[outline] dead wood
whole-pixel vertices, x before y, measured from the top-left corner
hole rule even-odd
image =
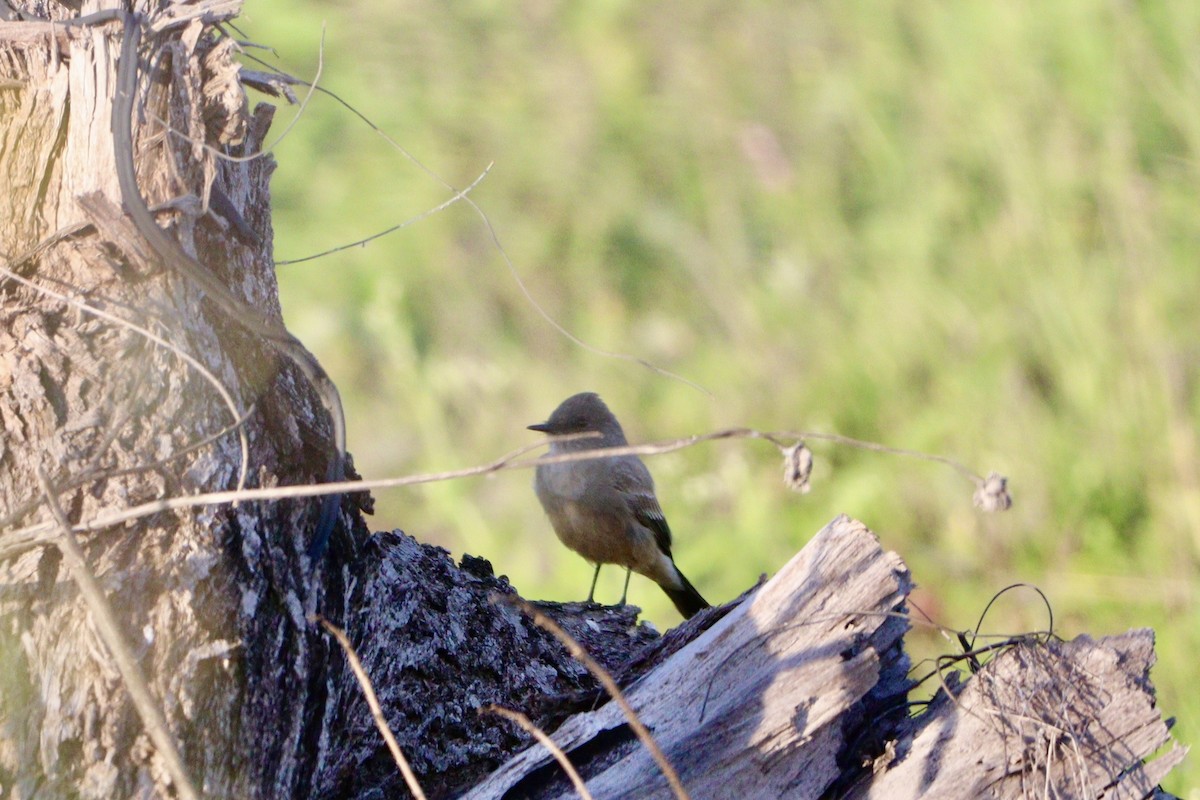
[[[835,520],[766,585],[731,610],[721,621],[638,679],[628,691],[629,699],[681,775],[691,797],[1002,798],[1050,797],[1127,798],[1164,797],[1155,787],[1188,751],[1174,744],[1156,706],[1148,672],[1153,660],[1153,632],[1142,630],[1096,641],[1084,636],[1068,643],[1031,637],[1014,642],[965,682],[950,673],[944,689],[923,713],[909,717],[905,698],[910,687],[901,638],[907,626],[902,602],[910,586],[907,571],[896,555],[883,552],[864,526],[845,517]],[[596,711],[577,715],[552,734],[553,741],[569,757],[595,798],[670,797],[665,781],[630,734],[621,714],[611,703]],[[470,798],[567,798],[575,795],[544,747],[534,745],[506,763],[466,796]]]
[[[1174,743],[1156,705],[1148,673],[1153,662],[1153,632],[1143,629],[1095,641],[1084,635],[1070,642],[1027,640],[1017,642],[964,684],[948,686],[925,713],[907,722],[887,757],[879,761],[877,773],[848,793],[847,797],[879,799],[988,797],[997,798],[1055,797],[1138,798],[1153,796],[1156,786],[1188,751]],[[1168,743],[1171,749],[1152,761],[1152,756]]]
[[[770,581],[742,601],[722,619],[639,680],[628,691],[629,699],[679,772],[692,797],[816,797],[837,779],[845,763],[861,762],[864,749],[879,745],[888,726],[894,727],[904,715],[908,662],[900,644],[909,623],[900,611],[911,582],[900,558],[881,549],[876,538],[859,523],[842,516],[824,529]],[[595,712],[571,717],[553,737],[572,760],[596,797],[668,797],[666,782],[629,731],[621,713],[611,703]],[[472,798],[571,796],[572,792],[542,748],[534,747],[514,758],[466,796]]]

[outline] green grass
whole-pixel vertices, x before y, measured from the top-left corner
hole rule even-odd
[[[363,474],[376,477],[478,464],[536,438],[523,427],[544,418],[564,396],[586,388],[602,393],[636,440],[662,439],[732,425],[831,431],[951,456],[1009,475],[1016,504],[1006,515],[982,516],[970,506],[971,487],[940,466],[812,443],[818,459],[813,493],[800,497],[781,486],[778,455],[764,443],[722,442],[651,460],[683,570],[711,601],[724,601],[780,566],[837,512],[861,518],[906,559],[922,589],[919,601],[945,626],[971,627],[993,592],[1014,581],[1034,582],[1049,595],[1062,636],[1154,626],[1160,655],[1152,679],[1183,743],[1200,742],[1194,655],[1200,648],[1200,300],[1198,166],[1200,139],[1200,6],[1190,2],[1114,3],[756,3],[580,4],[407,3],[403,9],[367,1],[336,5],[251,3],[246,28],[302,74],[313,74],[322,18],[329,22],[322,84],[343,94],[444,179],[461,187],[496,162],[472,197],[486,210],[524,282],[550,315],[593,346],[637,355],[704,385],[708,395],[625,361],[596,355],[559,336],[525,299],[477,216],[462,203],[363,249],[280,269],[287,322],[328,367],[347,399],[351,449]],[[334,104],[318,97],[276,154],[276,255],[289,259],[370,234],[444,201],[449,192]],[[555,542],[523,472],[381,494],[375,524],[488,558],[528,597],[580,599],[591,568]],[[1001,600],[983,626],[997,633],[1043,626],[1041,607],[1025,593]],[[678,619],[657,587],[635,578],[630,598],[663,626]],[[1200,799],[1200,765],[1193,756],[1165,785],[1179,795]],[[602,574],[599,597],[615,601],[622,576],[613,568]],[[950,647],[916,632],[914,648]]]

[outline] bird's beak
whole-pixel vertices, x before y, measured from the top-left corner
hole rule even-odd
[[[551,429],[548,421],[527,426],[527,430],[531,430],[546,433],[550,433]]]

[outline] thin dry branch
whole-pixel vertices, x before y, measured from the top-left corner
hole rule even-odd
[[[351,668],[362,690],[375,722],[404,778],[410,791],[417,800],[426,800],[424,793],[387,722],[372,685],[349,639],[343,630],[319,615],[313,618],[321,624],[334,637],[345,652]]]
[[[783,442],[800,438],[818,438],[824,435],[789,432],[763,432],[747,428],[732,428],[662,442],[548,455],[533,459],[519,459],[522,454],[546,445],[545,441],[518,448],[489,463],[461,469],[368,481],[348,481],[206,493],[183,497],[158,499],[131,508],[98,515],[73,527],[76,532],[99,530],[162,512],[215,504],[313,497],[417,485],[488,474],[509,469],[529,469],[542,465],[628,455],[657,455],[678,451],[704,442],[727,439],[765,439],[783,451],[789,448]],[[6,533],[0,543],[0,558],[11,557],[31,548],[48,544],[50,528],[42,523]],[[922,456],[919,452],[898,450],[896,454]],[[839,437],[841,443],[852,444],[856,441]],[[940,462],[944,457],[932,457]]]
[[[494,164],[494,162],[488,164],[482,173],[468,186],[462,190],[457,190],[453,196],[442,203],[386,229],[359,240],[338,246],[301,258],[276,261],[276,266],[292,265],[302,263],[355,247],[360,247],[372,241],[408,227],[434,215],[446,209],[460,200],[464,200],[469,193],[488,175]]]
[[[198,18],[208,24],[213,24],[226,21],[235,17],[242,11],[242,0],[200,0],[196,2],[183,3],[179,2],[168,4],[155,13],[149,20],[147,28],[153,33],[158,34],[187,24]]]
[[[60,493],[69,491],[94,481],[105,479],[110,480],[119,476],[140,474],[160,469],[190,453],[212,444],[245,424],[253,411],[253,405],[239,420],[223,429],[156,461],[123,468],[113,469],[91,468],[58,483],[57,489]],[[26,516],[40,505],[41,501],[36,498],[18,505],[0,521],[0,528]]]
[[[480,713],[494,713],[516,723],[524,730],[532,736],[549,751],[571,781],[577,792],[583,800],[594,800],[583,780],[574,766],[552,738],[539,728],[524,714],[495,704],[491,704],[480,709]]]
[[[569,331],[549,314],[534,297],[517,270],[515,264],[502,243],[498,233],[487,213],[461,190],[443,178],[351,104],[330,90],[320,89],[356,116],[406,159],[433,180],[452,192],[474,210],[482,222],[494,246],[507,267],[511,276],[527,301],[542,318],[561,335],[580,347],[602,357],[619,359],[638,364],[655,373],[689,386],[711,397],[712,393],[701,385],[683,376],[665,369],[643,358],[630,354],[606,350],[588,343]],[[250,56],[252,60],[276,72],[284,73],[263,60]],[[296,83],[302,84],[303,80],[291,79]]]
[[[58,529],[57,543],[65,561],[87,605],[100,636],[114,660],[149,736],[153,742],[180,796],[186,800],[198,800],[200,796],[187,774],[163,716],[138,665],[133,652],[125,640],[115,616],[98,583],[89,568],[69,523],[53,492],[45,472],[39,466],[37,473],[45,501]]]
[[[518,597],[494,595],[494,599],[513,604],[530,617],[535,624],[555,636],[567,649],[570,655],[586,667],[618,705],[635,733],[659,767],[668,782],[675,797],[679,800],[688,800],[689,796],[684,788],[677,772],[640,719],[611,675],[573,638],[556,623],[531,604]]]

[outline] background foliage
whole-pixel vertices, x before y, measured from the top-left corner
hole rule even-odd
[[[1058,632],[1067,637],[1152,625],[1158,632],[1160,702],[1185,743],[1200,742],[1194,654],[1200,650],[1200,316],[1198,161],[1200,142],[1200,4],[1187,0],[1135,3],[1064,0],[1054,3],[821,2],[509,3],[301,3],[266,0],[248,5],[245,30],[301,76],[314,74],[323,20],[327,25],[322,83],[354,104],[445,180],[461,188],[496,162],[473,196],[488,213],[522,280],[549,314],[591,345],[643,357],[707,387],[708,395],[627,362],[590,353],[557,334],[525,299],[479,218],[463,204],[365,248],[279,269],[288,323],[330,370],[347,399],[351,449],[363,474],[376,477],[478,464],[537,437],[524,430],[572,392],[591,388],[605,396],[634,440],[663,439],[730,425],[829,431],[959,457],[977,470],[1007,473],[1017,505],[1005,515],[983,516],[970,506],[971,487],[944,467],[812,443],[818,459],[813,494],[798,497],[782,486],[777,453],[765,443],[722,442],[651,460],[683,570],[711,601],[724,602],[775,570],[839,511],[862,519],[907,560],[921,586],[915,603],[943,625],[970,628],[994,592],[1016,580],[1038,584],[1052,601]],[[375,232],[446,200],[448,190],[334,103],[318,96],[281,147],[274,186],[277,257],[297,258]],[[522,471],[381,494],[375,525],[486,557],[528,597],[581,599],[591,568],[556,542]],[[1044,628],[1045,612],[1030,592],[1007,595],[982,624],[992,634]],[[630,598],[663,626],[678,620],[663,594],[636,577]],[[1193,756],[1166,787],[1198,799],[1200,768]],[[921,628],[909,637],[920,653],[950,652],[956,645]],[[621,572],[611,567],[601,576],[600,600],[619,597]]]

